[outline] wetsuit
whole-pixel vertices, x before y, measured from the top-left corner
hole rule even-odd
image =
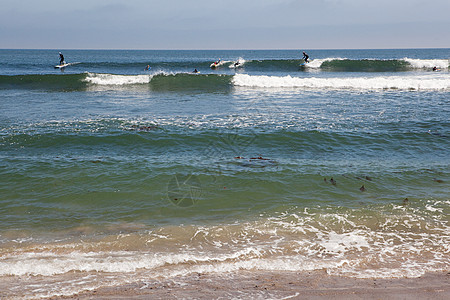
[[[308,62],[309,57],[304,51],[303,54],[303,59],[306,61],[304,62]]]
[[[60,64],[61,66],[64,62],[64,56],[62,54],[58,54],[60,55]]]

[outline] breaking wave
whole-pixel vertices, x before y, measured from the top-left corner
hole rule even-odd
[[[234,76],[232,81],[235,86],[246,87],[269,88],[303,88],[320,89],[324,88],[331,89],[350,89],[377,90],[390,89],[413,90],[446,90],[450,89],[450,80],[449,76],[427,76],[423,75],[415,76],[389,76],[367,77],[350,77],[328,78],[310,77],[306,78],[287,76],[254,76],[243,74],[238,74]]]
[[[384,76],[363,76],[327,77],[321,76],[313,77],[262,75],[237,74],[233,75],[215,74],[169,73],[162,72],[155,74],[129,75],[90,73],[59,75],[28,75],[0,76],[0,89],[32,89],[64,91],[83,90],[101,88],[114,89],[139,88],[150,91],[186,91],[217,92],[227,92],[233,87],[272,88],[339,89],[380,90],[387,89],[410,90],[450,90],[450,75],[446,72],[431,72],[420,74],[409,74],[405,76],[396,75]]]

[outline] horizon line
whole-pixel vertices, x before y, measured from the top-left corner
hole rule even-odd
[[[438,49],[442,50],[449,49],[450,51],[450,47],[408,47],[378,48],[301,48],[260,48],[254,49],[250,48],[234,49],[203,49],[175,48],[171,49],[157,48],[152,49],[144,48],[4,48],[0,47],[0,50],[65,50],[84,50],[115,51],[178,51],[278,51],[296,51],[305,50],[309,51],[320,50],[318,51],[327,50],[429,50]]]

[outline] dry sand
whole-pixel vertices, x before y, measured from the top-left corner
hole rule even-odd
[[[50,299],[406,299],[410,300],[419,299],[450,299],[450,272],[433,273],[417,278],[367,279],[361,279],[327,275],[325,271],[301,272],[280,272],[242,271],[238,273],[217,275],[218,274],[201,274],[197,273],[182,277],[176,277],[169,280],[161,280],[157,281],[153,279],[146,282],[141,281],[126,285],[114,287],[106,287],[91,291],[85,292],[69,297],[55,297]]]

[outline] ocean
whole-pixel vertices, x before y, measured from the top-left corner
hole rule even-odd
[[[425,273],[448,270],[450,262],[450,49],[398,49],[394,50],[306,50],[311,60],[305,67],[300,67],[302,51],[286,50],[198,51],[62,50],[69,67],[62,70],[53,68],[59,63],[58,50],[0,50],[0,298],[36,298],[71,295],[87,290],[198,273],[225,276],[242,271],[300,271],[325,270],[328,274],[360,278],[418,277]],[[220,58],[222,63],[213,70],[209,65]]]

